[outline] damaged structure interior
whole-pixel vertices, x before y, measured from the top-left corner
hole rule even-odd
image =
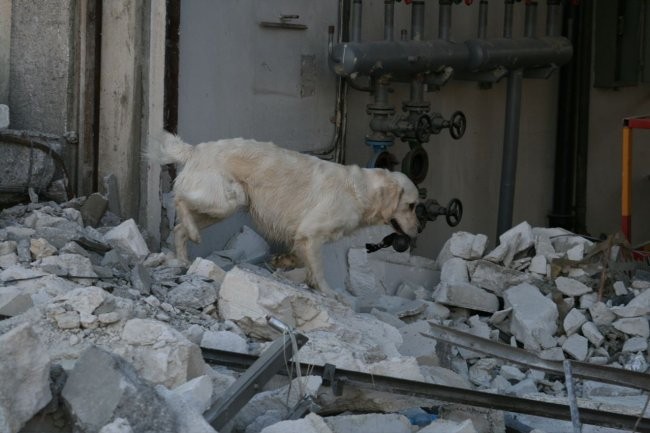
[[[650,131],[650,1],[644,0],[69,0],[0,0],[0,433],[249,433],[304,432],[503,433],[650,432],[650,223]],[[404,173],[420,197],[408,207],[420,233],[412,240],[396,219],[330,236],[320,252],[327,292],[311,283],[315,268],[293,248],[266,235],[246,183],[246,207],[200,230],[201,242],[189,242],[187,262],[176,250],[185,211],[173,189],[184,164],[159,164],[153,158],[166,130],[191,145],[240,137],[263,141],[333,164],[356,166],[354,173]],[[325,177],[313,164],[280,174],[286,183]],[[353,203],[323,210],[326,220],[336,220]]]

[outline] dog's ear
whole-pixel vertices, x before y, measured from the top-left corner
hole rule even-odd
[[[380,214],[384,223],[389,223],[398,208],[404,189],[395,181],[388,175],[386,184],[381,187],[379,193],[380,197],[377,205],[380,206]]]
[[[370,224],[389,223],[398,207],[403,190],[401,186],[390,174],[387,170],[379,169],[370,169],[367,173],[367,182],[363,188],[368,192],[364,193],[366,205],[364,210],[363,219],[366,223]]]

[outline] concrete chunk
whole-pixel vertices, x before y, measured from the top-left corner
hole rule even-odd
[[[0,104],[0,129],[4,129],[9,127],[10,121],[10,113],[9,108],[8,106],[4,104]]]
[[[641,337],[633,337],[626,340],[623,346],[622,352],[627,353],[632,353],[643,352],[648,349],[648,342],[647,338]]]
[[[63,254],[59,255],[45,257],[32,263],[33,266],[42,270],[59,276],[74,277],[84,277],[95,278],[97,275],[94,270],[91,261],[86,257],[75,254]]]
[[[493,313],[499,309],[499,301],[495,294],[491,293],[471,284],[465,283],[440,283],[434,293],[434,297],[435,301],[446,305],[461,307],[484,312]]]
[[[483,257],[487,243],[487,236],[480,234],[476,235],[466,232],[460,231],[452,234],[449,247],[450,251],[453,256],[468,260],[473,260]]]
[[[450,421],[448,420],[438,419],[422,429],[417,433],[478,433],[472,421],[470,419],[460,422]]]
[[[201,341],[200,346],[204,348],[222,350],[241,353],[248,353],[248,344],[246,340],[240,336],[230,331],[204,331]]]
[[[296,420],[278,422],[263,429],[260,433],[334,433],[327,425],[321,417],[313,413],[311,413],[304,418]]]
[[[571,278],[563,277],[558,277],[555,281],[556,286],[559,291],[568,296],[580,296],[593,291],[591,288],[580,282]]]
[[[503,291],[510,287],[526,282],[530,281],[530,276],[525,273],[504,267],[486,260],[481,260],[476,262],[476,267],[471,275],[471,283],[475,285],[495,293],[501,297]]]
[[[150,252],[142,235],[133,219],[129,219],[110,230],[104,235],[104,240],[121,253],[130,257],[134,257],[138,260],[143,260],[148,256]]]
[[[162,433],[175,433],[176,420],[171,414],[166,404],[150,384],[140,378],[130,365],[117,356],[96,347],[91,347],[84,351],[69,375],[61,395],[67,404],[76,425],[84,431],[97,431],[116,418],[120,417],[128,421],[134,431],[154,431]]]
[[[36,333],[30,324],[22,324],[0,336],[0,399],[0,431],[10,433],[17,433],[24,425],[29,420],[50,401],[52,397],[49,385],[50,361],[47,350],[40,341]]]
[[[650,335],[650,327],[648,321],[645,317],[639,317],[635,318],[626,318],[620,319],[616,321],[612,324],[616,329],[626,334],[634,336],[639,336],[647,339]]]
[[[190,308],[200,310],[214,303],[217,299],[218,293],[217,288],[213,282],[207,282],[195,277],[193,280],[183,282],[170,291],[167,295],[167,301],[171,304],[180,308]]]
[[[562,346],[562,349],[576,360],[583,361],[586,359],[588,352],[588,340],[584,337],[578,334],[573,334],[566,340]]]
[[[550,348],[549,343],[557,330],[558,309],[555,303],[542,295],[538,288],[530,284],[524,283],[508,289],[504,292],[504,304],[506,308],[512,307],[511,320],[511,333],[528,348],[532,350],[538,351],[542,348]]]
[[[585,316],[580,310],[573,308],[569,312],[565,317],[563,323],[563,327],[565,332],[568,337],[578,331],[587,320]]]
[[[593,322],[587,322],[582,325],[582,333],[595,347],[599,347],[603,343],[605,338],[600,332],[598,328]],[[647,347],[647,341],[646,344]]]
[[[453,257],[445,262],[442,267],[441,272],[440,281],[446,283],[469,283],[469,278],[468,271],[467,262],[461,258]]]
[[[598,302],[589,307],[589,311],[593,322],[597,325],[609,325],[613,323],[616,319],[616,315],[602,302]]]
[[[212,261],[197,257],[187,270],[187,275],[195,275],[214,280],[217,283],[222,283],[225,276],[226,272]]]
[[[396,414],[362,414],[360,415],[342,415],[325,418],[325,422],[334,433],[347,433],[351,432],[360,433],[411,433],[411,425],[408,420],[404,415]]]

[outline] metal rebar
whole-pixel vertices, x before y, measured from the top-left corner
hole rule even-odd
[[[567,391],[567,397],[569,405],[572,424],[574,433],[581,433],[582,430],[577,402],[576,394],[575,393],[574,384],[570,360],[564,360],[563,364],[565,376],[565,383]]]

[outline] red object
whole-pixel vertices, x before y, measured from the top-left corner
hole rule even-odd
[[[625,236],[630,242],[631,238],[631,215],[622,215],[621,224],[621,230]]]
[[[650,129],[650,117],[644,117],[628,118],[624,119],[624,126],[634,129]]]
[[[407,5],[411,4],[413,0],[404,0],[404,3]]]
[[[465,0],[465,4],[469,6],[470,5],[473,3],[473,0]]]

